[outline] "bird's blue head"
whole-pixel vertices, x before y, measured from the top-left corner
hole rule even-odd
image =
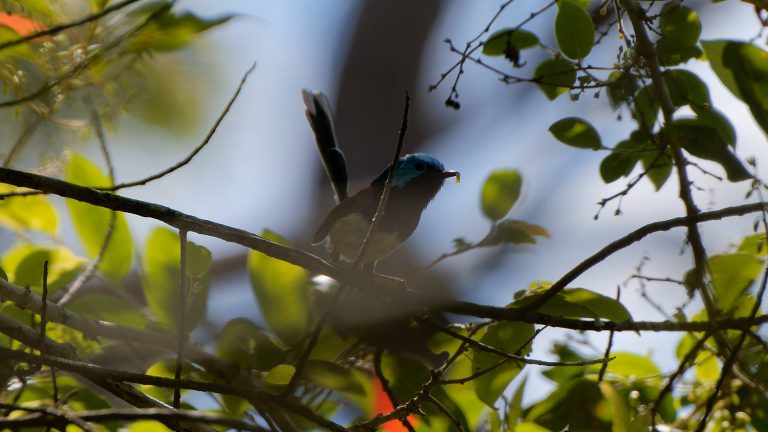
[[[445,178],[457,175],[452,171],[445,171],[444,165],[435,157],[426,153],[415,153],[404,156],[399,159],[392,186],[396,188],[402,187],[419,177],[427,174],[436,175]],[[385,180],[388,174],[389,166],[377,179],[376,181]]]

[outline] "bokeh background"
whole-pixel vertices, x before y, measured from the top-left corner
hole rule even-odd
[[[119,182],[156,173],[182,159],[203,138],[252,62],[258,66],[213,140],[187,167],[150,185],[122,191],[122,195],[159,203],[196,216],[259,233],[268,227],[300,246],[323,256],[323,249],[309,246],[309,237],[334,201],[302,110],[301,87],[327,92],[335,110],[338,136],[350,165],[353,191],[366,184],[390,161],[400,121],[404,92],[409,90],[413,102],[405,151],[427,151],[463,174],[461,184],[448,183],[423,215],[420,227],[403,248],[382,263],[381,269],[399,276],[410,277],[443,252],[451,250],[453,238],[480,239],[490,227],[479,208],[479,191],[490,170],[515,167],[524,175],[523,195],[511,216],[547,227],[552,236],[536,245],[476,251],[447,260],[433,270],[438,294],[502,306],[533,281],[552,281],[609,242],[645,224],[684,214],[674,177],[658,192],[644,180],[619,202],[614,199],[599,213],[598,201],[624,189],[625,179],[605,186],[597,170],[605,153],[568,148],[555,140],[546,129],[556,120],[576,114],[597,126],[605,145],[611,146],[626,137],[632,128],[628,113],[611,111],[603,94],[586,93],[575,103],[565,94],[552,103],[532,84],[504,85],[495,74],[469,63],[459,84],[461,110],[444,106],[453,75],[432,93],[426,89],[458,60],[442,40],[449,38],[461,47],[481,31],[500,7],[501,1],[377,0],[273,1],[251,0],[181,0],[176,6],[209,18],[234,13],[235,19],[206,33],[183,52],[172,54],[169,70],[158,69],[158,78],[174,86],[180,112],[168,112],[154,124],[128,114],[111,127],[109,137]],[[652,236],[606,260],[573,283],[615,297],[618,288],[635,319],[656,320],[665,318],[640,296],[638,281],[628,280],[642,262],[644,275],[680,279],[692,263],[680,229]],[[192,234],[191,239],[211,249],[215,260],[207,329],[194,336],[204,342],[227,320],[241,315],[259,321],[259,312],[247,281],[244,248]],[[693,60],[685,65],[707,81],[715,106],[728,115],[738,132],[737,152],[741,157],[756,156],[760,168],[767,157],[765,136],[756,128],[747,107],[723,88],[706,63]],[[749,39],[760,35],[760,25],[750,4],[694,2],[703,24],[702,39],[732,38]],[[620,334],[613,349],[647,353],[667,369],[674,368],[676,334]],[[701,209],[712,209],[742,202],[748,185],[722,183],[691,168],[697,187],[694,196]],[[749,216],[706,225],[701,229],[710,254],[721,252],[750,232],[753,219]],[[669,313],[687,300],[682,288],[673,284],[649,284],[646,291]],[[516,0],[496,21],[491,30],[518,24],[542,4],[533,0]],[[614,29],[590,57],[595,65],[611,66],[619,39]],[[551,27],[553,8],[526,27],[554,46]],[[572,336],[549,329],[538,338],[533,356],[547,359],[552,341]],[[158,223],[129,215],[131,231],[138,243]],[[524,74],[545,57],[525,51],[528,67],[516,72],[504,60],[493,63],[506,71]],[[589,335],[585,353],[601,355],[607,335]],[[527,387],[528,399],[545,395],[547,382],[541,377]],[[74,147],[100,161],[95,139],[77,142]],[[64,226],[63,238],[76,243],[71,227]],[[686,310],[692,314],[700,308],[695,302]],[[719,167],[706,164],[706,168],[720,174]]]

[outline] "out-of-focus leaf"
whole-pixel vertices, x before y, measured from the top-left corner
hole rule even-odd
[[[534,75],[534,80],[548,99],[553,100],[558,96],[568,91],[574,84],[576,80],[576,72],[573,65],[565,59],[559,58],[544,60],[536,69]]]
[[[749,43],[723,40],[715,40],[711,41],[701,41],[712,68],[726,87],[736,96],[742,100],[748,105],[753,116],[764,132],[768,133],[768,53],[762,49]]]
[[[766,234],[761,233],[748,236],[744,238],[738,248],[738,251],[758,256],[765,256],[768,252],[768,244]]]
[[[657,191],[664,185],[671,174],[673,165],[673,162],[668,150],[664,151],[656,149],[654,145],[649,143],[647,148],[655,150],[646,152],[641,158],[642,164],[647,176],[654,186]]]
[[[282,341],[291,346],[301,341],[307,329],[308,319],[308,286],[309,280],[307,271],[295,265],[276,259],[255,251],[249,251],[247,262],[251,285],[258,300],[260,308],[269,327]],[[286,244],[286,240],[274,233],[266,230],[262,235],[266,238],[279,243]]]
[[[549,237],[548,231],[544,228],[538,225],[528,223],[523,221],[507,219],[499,222],[494,226],[486,237],[476,245],[480,247],[487,247],[505,244],[536,244],[535,236]]]
[[[484,183],[481,193],[481,205],[483,212],[487,218],[496,221],[504,217],[511,209],[519,197],[522,184],[522,177],[518,170],[506,169],[500,169],[491,173]]]
[[[229,15],[211,19],[205,19],[189,12],[177,14],[170,10],[167,10],[148,24],[137,36],[132,39],[128,45],[128,50],[135,51],[153,50],[158,51],[172,51],[180,49],[189,43],[199,34],[213,27],[223,24],[230,20],[233,16]],[[147,6],[162,7],[161,3],[155,5],[151,4]]]
[[[716,162],[722,166],[725,171],[729,181],[737,182],[750,179],[751,175],[731,150],[718,129],[704,124],[699,119],[689,119],[681,118],[674,121],[671,128],[674,135],[683,148],[692,155]]]
[[[483,54],[490,56],[498,56],[507,54],[510,47],[520,50],[526,49],[535,46],[539,43],[538,37],[534,34],[528,31],[522,29],[506,28],[493,33],[486,41],[483,45]]]
[[[653,130],[653,127],[657,119],[660,107],[654,94],[653,84],[649,84],[639,90],[634,99],[635,115],[638,121],[642,123],[644,129]]]
[[[9,197],[0,201],[0,225],[16,231],[27,230],[39,230],[51,236],[55,236],[57,231],[57,215],[53,206],[44,195],[34,195],[30,196]],[[5,193],[23,190],[4,184],[0,184],[0,193]]]
[[[754,255],[743,253],[732,253],[734,254],[712,256],[708,261],[708,265],[712,279],[712,284],[717,302],[718,307],[724,311],[730,311],[733,306],[737,303],[761,272],[763,265],[762,261]]]
[[[586,57],[591,51],[593,45],[595,29],[591,19],[584,8],[574,1],[570,0],[562,0],[558,2],[558,11],[555,20],[555,35],[558,46],[563,54],[572,59],[580,59]]]
[[[528,376],[523,377],[513,395],[507,407],[507,412],[505,417],[507,430],[516,430],[515,426],[518,420],[522,417],[523,409],[523,398]]]
[[[594,380],[582,378],[576,378],[560,385],[543,400],[533,405],[526,414],[526,420],[535,422],[551,431],[560,431],[567,427],[575,431],[610,430],[610,423],[599,417],[598,407],[603,401],[603,397],[597,384]]]
[[[624,352],[612,352],[611,356],[616,358],[607,364],[607,372],[614,375],[625,378],[635,378],[639,379],[651,377],[658,377],[660,373],[659,368],[648,357],[639,355],[634,353]],[[589,366],[595,370],[600,370],[602,365]]]
[[[613,384],[603,381],[598,384],[602,394],[609,401],[611,408],[611,417],[613,421],[612,432],[630,432],[630,414],[627,402],[620,392],[615,388]]]
[[[158,421],[154,420],[141,420],[130,423],[128,426],[128,430],[131,432],[174,432],[162,423]]]
[[[632,171],[640,159],[642,155],[640,146],[635,142],[631,140],[624,140],[617,144],[611,153],[602,160],[600,167],[600,171],[601,177],[605,183],[610,183],[622,177],[628,176]]]
[[[484,344],[513,354],[520,350],[519,355],[527,355],[531,350],[530,345],[526,345],[534,335],[535,329],[532,324],[513,322],[497,322],[488,326],[481,335],[479,341]],[[512,361],[507,362],[480,376],[474,380],[475,392],[478,398],[492,408],[498,399],[525,364]],[[473,371],[481,371],[496,366],[502,358],[496,355],[473,347]]]
[[[136,306],[126,301],[115,296],[101,293],[94,292],[75,297],[67,305],[67,309],[80,314],[91,318],[131,327],[138,328],[145,328],[147,324],[147,319],[139,310]]]
[[[520,62],[520,52],[525,49],[538,45],[539,41],[536,35],[528,31],[520,29],[508,28],[496,32],[487,39],[483,45],[483,54],[489,56],[499,56],[503,55],[517,67],[524,65]]]
[[[691,107],[696,114],[695,123],[714,128],[719,132],[721,139],[727,143],[730,147],[734,147],[736,142],[736,131],[728,118],[718,110],[709,105],[692,105]]]
[[[109,229],[113,211],[67,198],[66,203],[76,231],[89,257],[94,258],[99,254]],[[131,267],[133,252],[133,246],[127,223],[123,213],[115,212],[115,219],[110,240],[98,268],[101,273],[111,281],[119,281],[127,274]],[[68,155],[65,171],[65,181],[84,186],[109,186],[109,180],[98,167],[84,157],[73,152]]]
[[[20,244],[15,246],[2,257],[1,266],[10,274],[10,282],[20,286],[29,287],[37,294],[42,294],[43,264],[48,260],[48,286],[49,294],[62,288],[75,279],[86,260],[73,254],[70,250],[63,246],[51,247],[43,247],[26,244]]]
[[[678,107],[692,104],[699,105],[710,105],[711,101],[708,88],[704,82],[694,73],[684,69],[671,69],[664,72],[664,79],[670,94],[673,104]]]
[[[701,55],[701,50],[695,46],[701,33],[701,23],[696,12],[688,7],[681,6],[676,3],[669,3],[662,9],[660,23],[662,37],[657,44],[657,49],[660,61],[664,65],[672,65],[681,63]]]
[[[701,350],[696,357],[695,367],[694,368],[697,380],[703,383],[713,383],[719,379],[721,371],[721,367],[716,356],[705,350]]]
[[[366,389],[347,369],[333,362],[315,360],[311,360],[306,363],[305,372],[307,379],[319,386],[328,389],[359,396],[365,395]]]
[[[612,108],[616,109],[623,104],[628,104],[639,87],[637,77],[631,73],[625,72],[613,72],[609,75],[608,82],[607,95]]]
[[[261,371],[268,371],[282,362],[285,356],[284,351],[277,346],[257,325],[244,318],[237,318],[227,322],[216,338],[216,354],[224,359],[232,361],[246,368],[251,368]]]
[[[595,128],[587,121],[578,117],[568,117],[557,121],[549,127],[549,131],[560,141],[567,145],[579,148],[590,149],[596,150],[602,148],[601,138]]]
[[[146,239],[142,259],[142,281],[143,291],[151,311],[159,323],[168,328],[176,329],[179,321],[180,253],[180,240],[176,232],[166,228],[155,228]],[[186,266],[185,291],[187,300],[186,305],[186,331],[188,332],[195,328],[205,315],[210,280],[208,272],[211,264],[211,254],[207,249],[187,240],[186,251],[187,261]]]
[[[31,61],[35,61],[35,53],[27,42],[4,49],[0,53],[0,59],[4,62],[13,62],[20,59]],[[4,24],[0,21],[0,43],[2,43],[18,39],[21,35],[9,26],[9,23]],[[17,21],[24,18],[19,16],[0,13],[0,17],[4,17],[6,21],[11,19],[16,20],[17,25],[23,25],[27,26],[26,22],[22,23]]]
[[[287,364],[280,364],[271,369],[264,378],[264,382],[270,385],[277,386],[284,386],[288,384],[293,376],[295,372],[295,367],[291,365]]]

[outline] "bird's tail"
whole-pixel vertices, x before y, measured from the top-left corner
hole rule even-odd
[[[333,124],[333,116],[327,96],[321,92],[314,92],[307,89],[302,89],[302,98],[306,107],[305,114],[314,133],[317,147],[338,202],[347,199],[348,177],[345,157],[338,145]]]

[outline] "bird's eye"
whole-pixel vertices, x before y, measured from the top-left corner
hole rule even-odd
[[[419,162],[415,164],[414,167],[417,171],[424,171],[426,167],[424,163]]]

